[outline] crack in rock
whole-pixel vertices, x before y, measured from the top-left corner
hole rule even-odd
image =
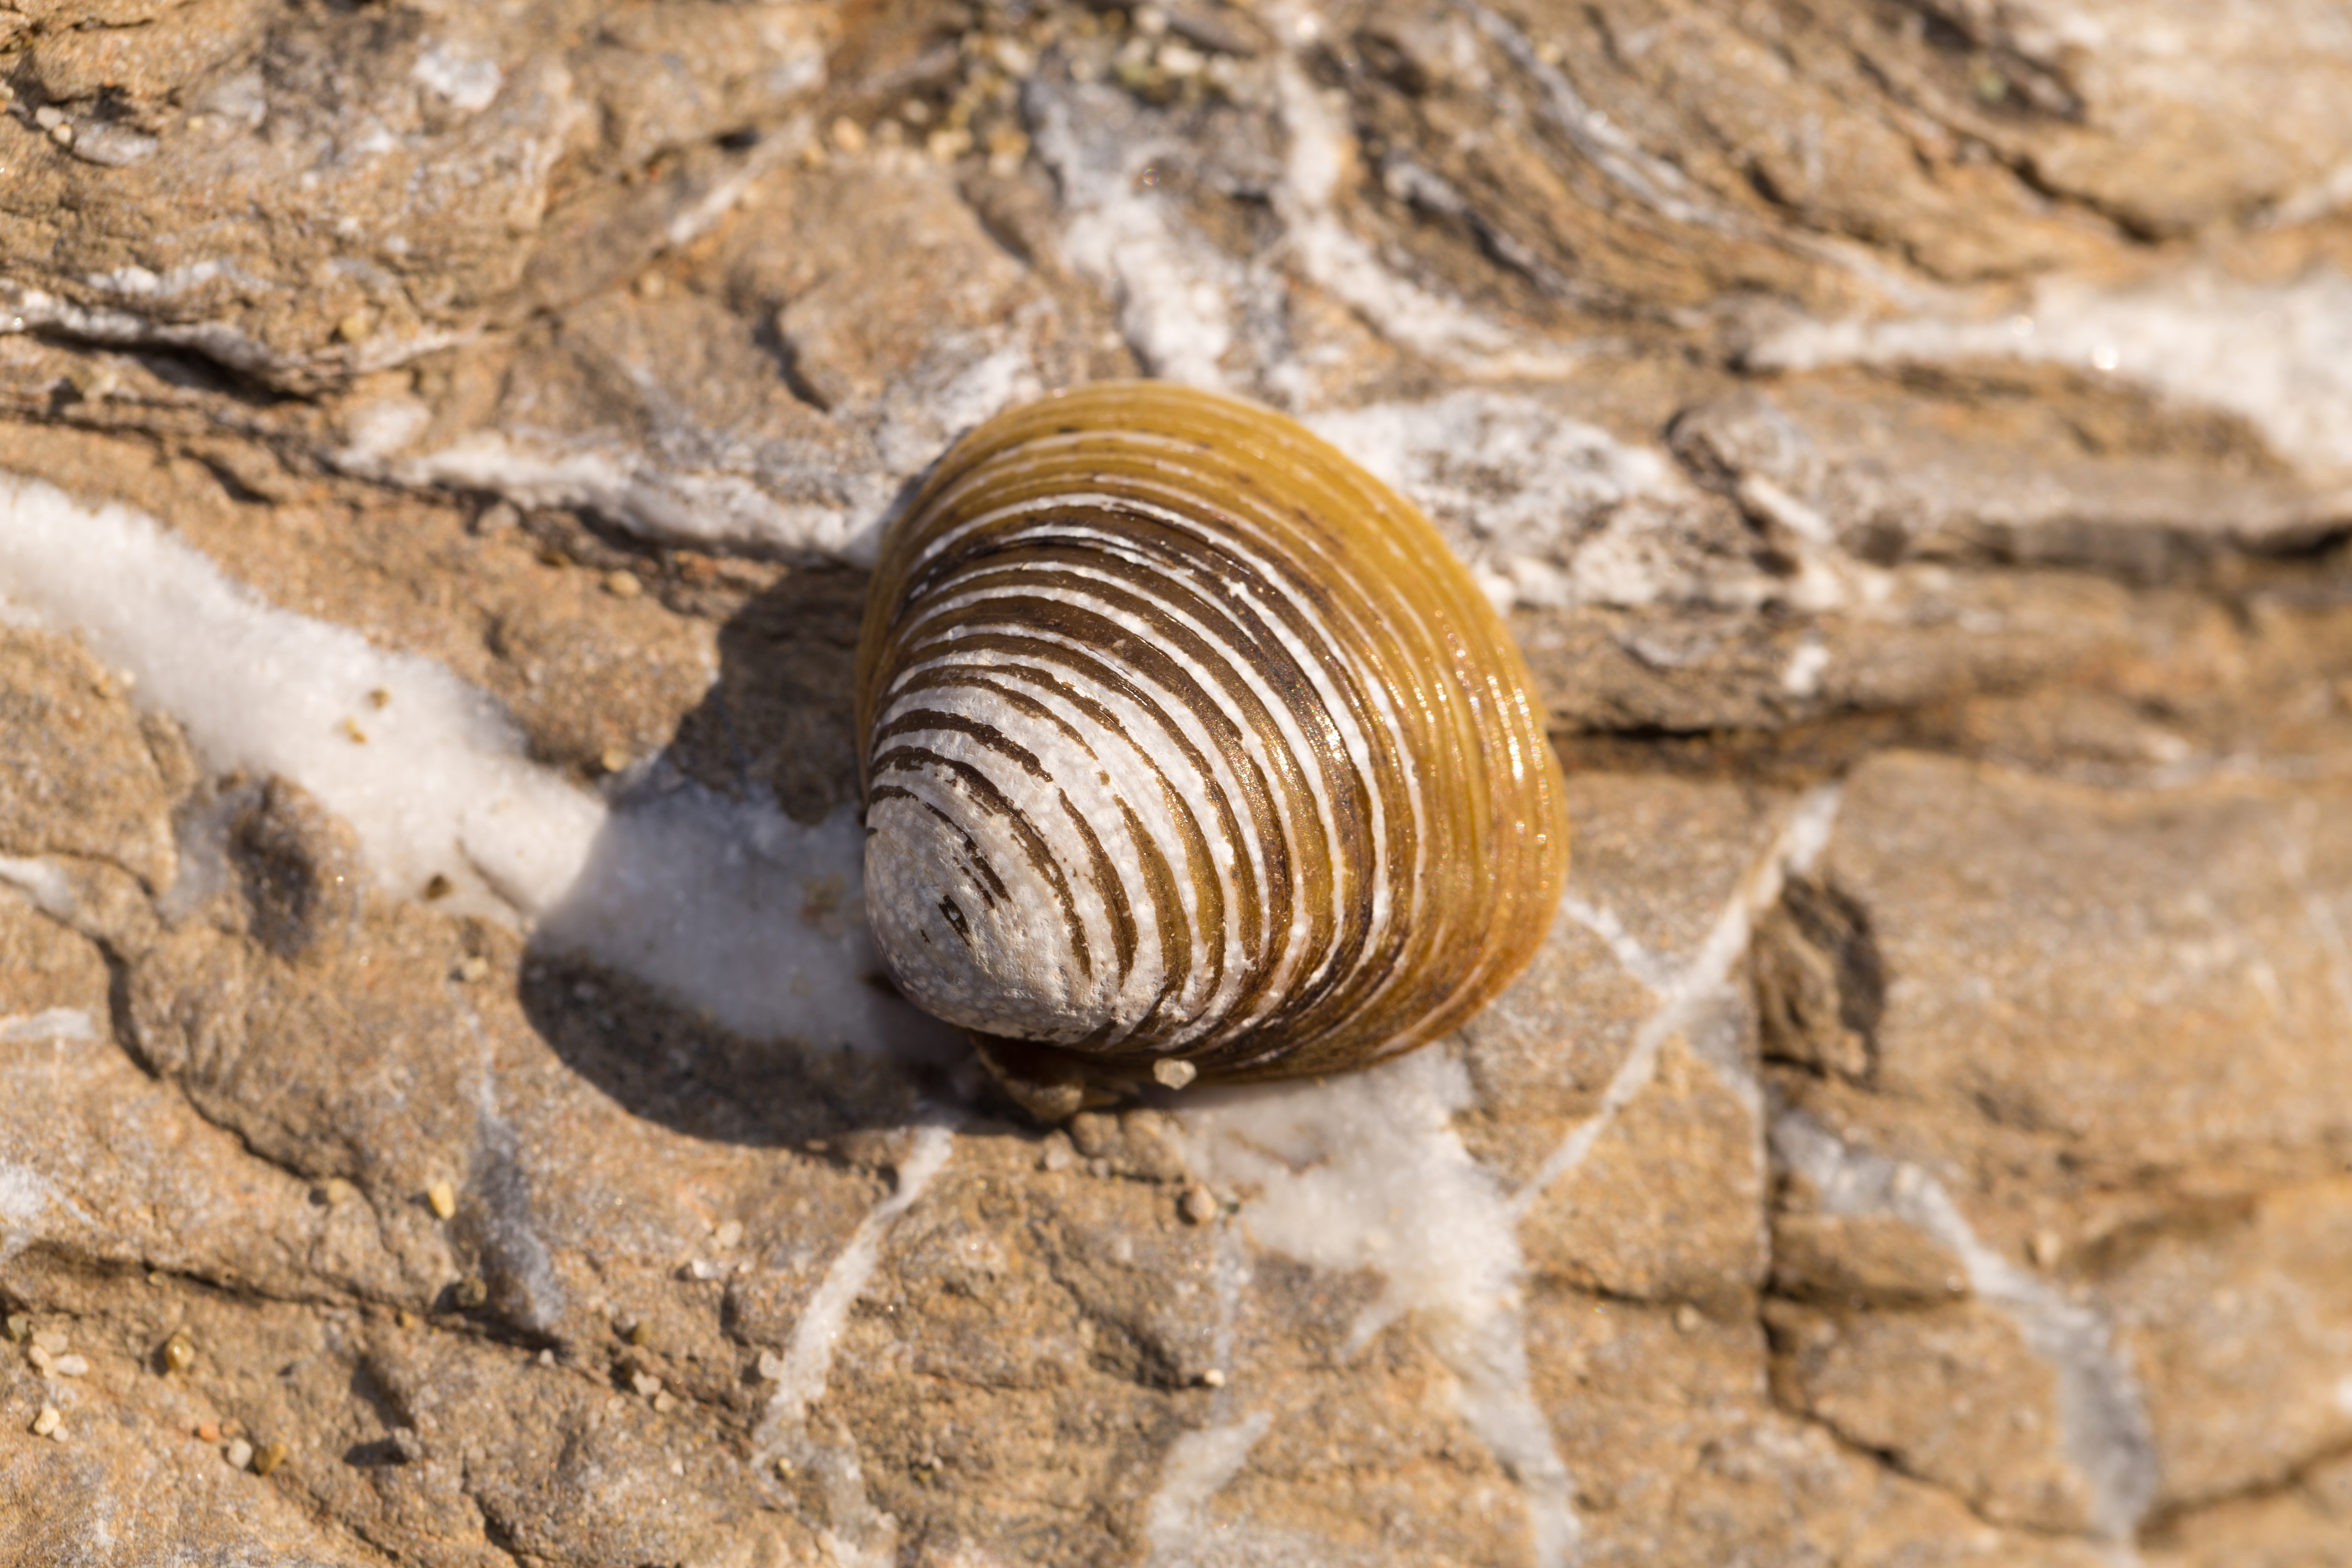
[[[1669,971],[1634,940],[1612,913],[1572,898],[1564,907],[1609,947],[1629,973],[1656,994],[1661,1005],[1641,1024],[1632,1049],[1604,1089],[1600,1109],[1571,1130],[1511,1201],[1516,1216],[1523,1217],[1548,1189],[1580,1167],[1603,1134],[1654,1079],[1660,1052],[1667,1040],[1681,1033],[1698,1037],[1726,1001],[1732,974],[1746,957],[1758,917],[1778,901],[1788,877],[1807,872],[1828,846],[1842,796],[1841,787],[1824,784],[1804,796],[1724,908],[1691,961],[1678,971]],[[1754,1086],[1742,1068],[1735,1084],[1752,1095]]]
[[[2091,1489],[2093,1529],[2108,1542],[2128,1543],[2147,1512],[2159,1481],[2155,1439],[2142,1393],[2102,1315],[2024,1271],[1980,1241],[1943,1184],[1916,1165],[1852,1148],[1801,1110],[1782,1110],[1771,1121],[1769,1136],[1776,1158],[1815,1185],[1824,1212],[1843,1217],[1893,1215],[1926,1232],[1960,1259],[1974,1293],[2011,1318],[2028,1346],[2050,1365],[2056,1376],[2063,1452]]]
[[[805,1471],[816,1477],[829,1520],[821,1536],[841,1568],[886,1568],[896,1562],[898,1521],[871,1503],[855,1445],[845,1436],[819,1436],[810,1429],[810,1407],[824,1396],[834,1357],[848,1318],[879,1259],[882,1247],[894,1225],[919,1199],[952,1156],[954,1123],[941,1119],[917,1127],[911,1146],[897,1166],[895,1191],[868,1212],[832,1262],[805,1308],[778,1363],[772,1363],[776,1386],[753,1440],[755,1461],[761,1469]]]

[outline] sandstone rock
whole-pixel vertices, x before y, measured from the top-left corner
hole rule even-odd
[[[1926,1311],[1845,1315],[1778,1304],[1766,1319],[1779,1355],[1774,1365],[1789,1403],[1822,1420],[1848,1442],[1890,1455],[1900,1469],[1948,1488],[1992,1519],[2061,1532],[2082,1532],[2094,1523],[2087,1489],[2063,1453],[2055,1381],[2007,1318],[1989,1307],[1968,1303]]]
[[[39,0],[0,23],[0,1554],[437,1563],[2024,1563],[2336,1562],[2352,1514],[2344,1369],[2352,847],[2341,784],[2352,731],[2352,403],[2342,45],[2320,6],[1594,4],[1035,5],[253,5],[236,0]],[[959,430],[1051,387],[1142,372],[1282,405],[1416,499],[1513,621],[1570,765],[1570,889],[1530,970],[1457,1037],[1370,1073],[1248,1091],[1169,1087],[1044,1128],[887,991],[862,943],[850,681],[866,561],[891,510]]]

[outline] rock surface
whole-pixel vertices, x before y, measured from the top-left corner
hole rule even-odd
[[[1917,0],[1075,4],[16,0],[0,12],[0,1562],[656,1564],[2334,1564],[2352,1562],[2352,44],[2321,0]],[[1231,389],[1291,410],[1418,499],[1514,618],[1570,767],[1576,866],[1548,946],[1517,985],[1455,1037],[1373,1074],[1032,1122],[867,976],[848,671],[873,542],[897,498],[960,429],[1050,387],[1140,373]]]

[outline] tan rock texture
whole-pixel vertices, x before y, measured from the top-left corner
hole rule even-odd
[[[2325,1568],[2352,1560],[2352,36],[2326,0],[878,0],[855,5],[730,0],[0,0],[0,1562],[870,1568],[2009,1564]],[[1375,1073],[1244,1092],[1173,1091],[1041,1126],[887,994],[861,942],[849,668],[878,529],[958,431],[1050,388],[1139,374],[1232,390],[1300,416],[1423,504],[1511,618],[1548,701],[1577,834],[1570,889],[1535,964],[1459,1035]]]

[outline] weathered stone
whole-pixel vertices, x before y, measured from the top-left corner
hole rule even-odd
[[[2006,1317],[1979,1304],[1965,1303],[1922,1311],[1847,1314],[1776,1304],[1766,1319],[1776,1349],[1774,1373],[1785,1402],[1822,1421],[1851,1444],[1888,1454],[1903,1470],[1951,1489],[1994,1520],[2055,1532],[2082,1532],[2091,1527],[2093,1505],[2085,1486],[2062,1453],[2055,1380]]]
[[[1466,1062],[1478,1092],[1480,1115],[1466,1131],[1482,1154],[1516,1184],[1530,1177],[1559,1143],[1559,1118],[1592,1115],[1678,974],[1704,963],[1707,940],[1769,841],[1777,799],[1770,793],[1666,777],[1591,774],[1570,780],[1570,892],[1551,937],[1521,978],[1463,1031]]]
[[[1658,1052],[1654,1079],[1601,1135],[1574,1171],[1553,1183],[1528,1209],[1524,1242],[1529,1271],[1613,1296],[1704,1302],[1719,1311],[1738,1311],[1764,1276],[1766,1237],[1752,1218],[1761,1205],[1765,1173],[1753,1092],[1675,1036]]]
[[[2340,1450],[2352,1426],[2352,1384],[2313,1374],[2340,1342],[2352,1279],[2352,1242],[2343,1225],[2347,1185],[2338,1180],[2273,1190],[2255,1199],[2186,1214],[2107,1237],[2082,1267],[2096,1274],[2117,1322],[2123,1347],[2143,1373],[2159,1445],[2167,1499],[2187,1503],[2288,1486],[2313,1458]]]
[[[0,12],[0,1556],[446,1563],[1995,1563],[2335,1562],[2352,1511],[2342,1381],[2352,855],[2340,785],[2352,741],[2344,50],[2322,6],[1694,4],[1061,5],[255,5],[234,0],[41,0]],[[1512,619],[1570,767],[1571,888],[1532,967],[1458,1037],[1371,1073],[1247,1092],[1160,1085],[1044,1131],[881,990],[857,944],[852,663],[874,540],[956,433],[1033,394],[1139,371],[1283,405],[1416,500]],[[256,678],[220,652],[252,633],[310,650]]]
[[[2347,1526],[2352,1526],[2352,1462],[2337,1459],[2315,1466],[2287,1488],[2225,1500],[2157,1527],[2143,1560],[2168,1568],[2203,1568],[2206,1564],[2324,1563],[2339,1551]]]
[[[117,677],[79,648],[42,634],[0,626],[0,751],[11,763],[0,774],[0,853],[20,858],[53,854],[90,858],[118,865],[155,892],[169,885],[176,870],[163,779]]]
[[[2352,1104],[2302,1090],[2316,1075],[2352,1069],[2332,905],[2352,863],[2347,815],[2333,786],[2221,781],[2139,793],[2089,789],[1948,760],[1895,755],[1865,763],[1850,783],[1823,873],[1865,910],[1887,978],[1875,1037],[1878,1084],[1888,1096],[1966,1112],[1936,1126],[2052,1150],[2083,1173],[2306,1170],[2352,1142]],[[1932,1138],[1926,1147],[1961,1160],[1974,1140]]]
[[[1853,1308],[1924,1305],[1964,1294],[1969,1287],[1960,1259],[1916,1226],[1894,1215],[1832,1215],[1780,1211],[1774,1213],[1770,1240],[1773,1290],[1782,1295]]]

